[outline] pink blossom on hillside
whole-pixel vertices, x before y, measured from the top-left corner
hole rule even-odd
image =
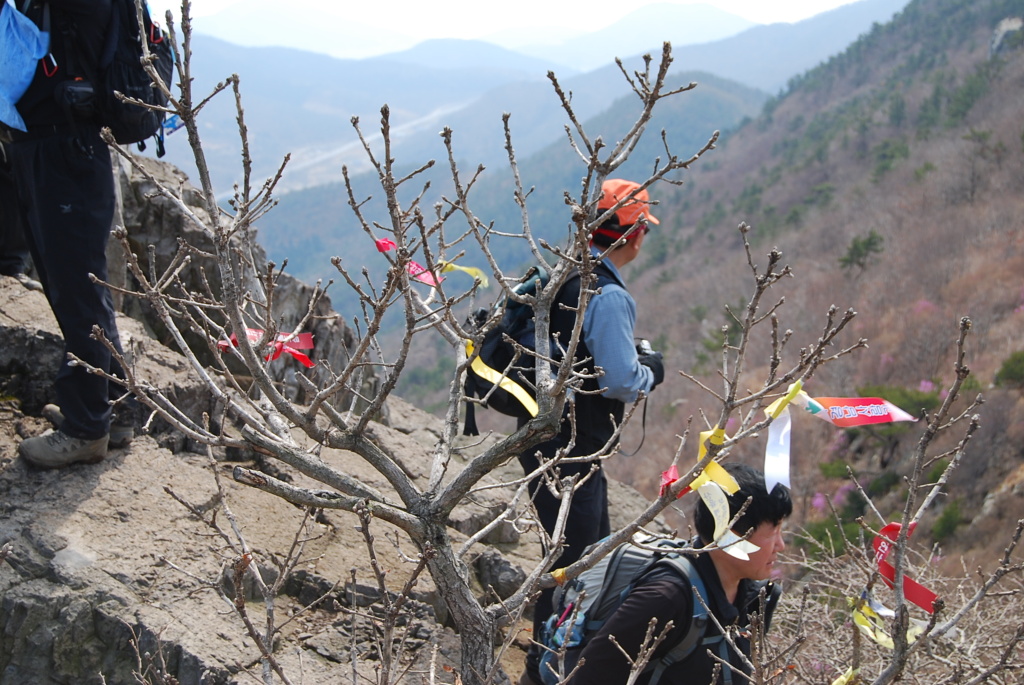
[[[846,431],[841,430],[835,432],[826,450],[831,454],[839,454],[845,452],[849,442],[849,439]]]
[[[855,487],[853,483],[846,483],[838,488],[833,497],[833,501],[836,507],[841,507],[845,505],[848,497]]]

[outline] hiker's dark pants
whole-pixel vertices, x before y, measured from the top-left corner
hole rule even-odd
[[[0,142],[0,274],[10,276],[28,273],[30,256],[20,213],[18,209],[18,201],[9,162],[6,144]]]
[[[552,569],[563,568],[578,560],[582,555],[585,548],[610,534],[610,528],[607,493],[607,483],[603,471],[599,467],[600,461],[586,463],[566,464],[559,467],[560,477],[565,478],[579,473],[581,478],[597,466],[598,470],[575,492],[571,502],[565,529],[565,543],[562,554],[553,565]],[[551,535],[556,523],[560,501],[551,494],[540,477],[530,482],[530,492],[541,523],[546,531]],[[534,456],[538,451],[547,458],[554,457],[557,449],[565,444],[558,437],[534,448],[518,458],[526,474],[538,468],[540,461]],[[552,612],[553,589],[547,589],[540,594],[534,609],[533,633],[535,641],[540,638],[542,626]],[[538,648],[528,650],[526,666],[532,677],[539,682],[539,661],[541,654]],[[583,450],[578,448],[569,453],[593,454],[595,449]]]
[[[47,298],[64,337],[66,352],[101,370],[123,375],[120,367],[101,343],[90,338],[94,324],[100,326],[106,335],[120,349],[111,295],[107,287],[90,282],[89,273],[102,280],[107,280],[106,247],[111,229],[115,200],[110,152],[95,126],[80,123],[73,132],[63,128],[45,135],[34,131],[17,138],[8,148],[29,248]],[[65,357],[55,379],[56,399],[65,417],[61,431],[75,438],[95,439],[108,433],[111,413],[108,397],[116,395],[116,386],[108,388],[107,380],[79,366],[71,366]]]

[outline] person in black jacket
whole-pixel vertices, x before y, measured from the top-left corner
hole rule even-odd
[[[778,483],[768,494],[762,472],[746,465],[729,464],[724,467],[740,485],[739,492],[729,496],[730,517],[734,517],[749,499],[749,506],[731,530],[759,547],[744,560],[731,555],[723,548],[696,555],[692,561],[710,596],[710,611],[722,626],[750,626],[750,615],[760,612],[759,590],[765,583],[758,583],[772,577],[778,556],[784,548],[782,524],[793,511],[788,488]],[[637,585],[587,644],[580,655],[581,666],[569,683],[573,685],[624,685],[632,666],[610,639],[611,635],[632,658],[636,658],[652,617],[657,620],[655,636],[671,621],[673,626],[651,658],[654,663],[681,642],[691,628],[694,597],[689,580],[667,567],[655,566]],[[710,619],[705,630],[705,645],[700,645],[686,658],[667,667],[657,685],[709,685],[713,682],[740,685],[747,682],[744,663],[725,640],[714,640],[721,633]],[[707,546],[713,542],[715,522],[704,501],[699,499],[694,512],[694,522],[698,537],[694,542],[695,547]],[[779,593],[772,582],[766,589],[768,608],[765,624],[766,631]],[[731,663],[731,669],[724,666],[717,681],[712,680],[716,662],[708,653],[709,649]],[[739,636],[736,644],[749,658],[750,646],[747,636]],[[637,679],[637,685],[648,685],[652,676],[647,672]]]
[[[610,533],[606,480],[599,460],[623,418],[626,403],[635,402],[641,392],[648,395],[665,378],[661,352],[638,352],[634,339],[636,307],[619,271],[638,257],[650,226],[659,222],[650,212],[648,192],[636,183],[616,178],[604,181],[597,213],[606,213],[620,201],[626,201],[594,231],[590,247],[592,256],[608,253],[595,270],[596,283],[591,286],[601,292],[592,297],[584,314],[583,335],[576,352],[577,359],[590,359],[583,372],[591,375],[572,400],[575,421],[568,420],[568,401],[559,434],[518,457],[526,475],[534,472],[540,464],[537,454],[548,460],[571,445],[567,457],[594,457],[591,461],[559,465],[559,478],[591,475],[573,494],[565,530],[565,548],[553,567],[564,567],[579,559],[584,549]],[[574,277],[561,289],[551,310],[550,329],[563,347],[568,345],[575,322],[582,279]],[[560,504],[538,477],[531,482],[530,490],[541,524],[550,535],[554,529]],[[535,605],[534,636],[538,636],[541,626],[551,611],[553,591],[543,590]],[[540,649],[535,645],[530,649],[520,684],[539,683]],[[616,247],[612,247],[631,230],[626,240]]]
[[[110,151],[102,138],[90,104],[86,75],[96,71],[111,14],[111,0],[34,0],[25,13],[51,36],[50,54],[40,61],[31,85],[16,105],[28,132],[8,131],[12,142],[7,148],[29,247],[45,293],[64,337],[67,353],[104,372],[123,375],[109,351],[91,335],[95,325],[119,348],[111,294],[105,286],[92,282],[90,274],[103,281],[108,277],[105,252],[114,213],[115,196]],[[24,459],[39,468],[57,468],[76,463],[94,463],[106,458],[112,410],[110,401],[119,391],[101,375],[88,372],[83,366],[65,361],[58,370],[54,390],[64,420],[56,431],[24,440],[18,449]]]

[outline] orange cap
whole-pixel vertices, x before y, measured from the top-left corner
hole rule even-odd
[[[634,225],[641,218],[645,218],[648,223],[657,224],[661,223],[649,211],[649,197],[647,189],[637,191],[630,200],[615,212],[620,225],[624,230]],[[627,198],[641,186],[637,183],[621,179],[607,179],[602,185],[602,196],[598,203],[598,210],[602,211],[610,209],[618,202]]]

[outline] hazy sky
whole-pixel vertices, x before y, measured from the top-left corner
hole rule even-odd
[[[378,4],[373,2],[350,2],[340,3],[336,0],[309,0],[311,4],[322,4],[324,15],[347,18],[353,22],[422,38],[482,38],[504,28],[530,26],[573,26],[584,31],[597,30],[609,25],[643,5],[651,4],[656,0],[636,0],[627,3],[620,0],[520,0],[513,3],[493,3],[476,0],[442,0],[438,2],[425,2],[421,0],[387,0]],[[855,1],[851,0],[702,0],[708,4],[758,23],[795,22]],[[232,7],[259,0],[193,0],[192,17],[207,16]],[[180,0],[148,0],[154,16],[162,17],[166,9],[171,9],[176,17],[180,14]],[[680,0],[675,4],[697,4],[698,0]],[[292,3],[276,2],[283,11]]]

